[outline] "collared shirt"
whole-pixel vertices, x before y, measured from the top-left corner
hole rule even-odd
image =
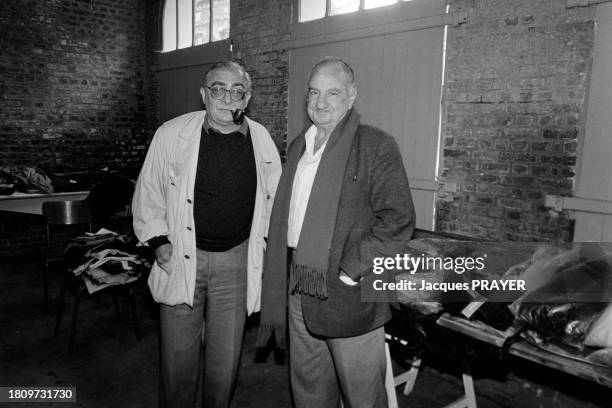
[[[289,247],[297,248],[302,227],[312,187],[322,155],[326,147],[327,141],[314,153],[314,148],[317,130],[313,124],[308,130],[305,135],[306,149],[299,162],[295,174],[292,189],[288,222],[287,243]]]
[[[216,129],[211,126],[209,122],[209,115],[206,115],[206,116],[204,120],[203,127],[207,134],[210,133],[211,128],[218,133],[223,133]],[[241,125],[239,129],[235,131],[236,132],[240,133],[246,137],[248,134],[248,124],[246,120],[244,120]]]

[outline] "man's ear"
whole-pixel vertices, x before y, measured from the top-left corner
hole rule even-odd
[[[249,102],[252,95],[250,91],[248,91],[245,95],[244,100],[243,98],[244,105],[242,109],[245,110],[246,110],[247,107]]]
[[[348,91],[349,99],[349,104],[350,108],[352,108],[357,96],[357,87],[354,85],[353,85],[349,87],[349,93]]]
[[[200,92],[202,99],[203,104],[206,105],[206,89],[203,87],[201,87],[200,90]]]

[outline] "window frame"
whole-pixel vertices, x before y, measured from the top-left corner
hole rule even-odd
[[[213,6],[214,0],[208,0],[209,10],[208,38],[208,42],[201,44],[195,44],[195,33],[196,23],[195,19],[196,7],[196,0],[191,0],[191,45],[183,48],[179,48],[180,37],[179,34],[179,0],[165,0],[163,6],[161,18],[162,46],[161,54],[166,54],[178,51],[204,46],[229,40],[231,36],[231,0],[228,0],[230,10],[229,17],[230,23],[227,38],[214,41],[213,38]],[[164,43],[165,7],[166,2],[174,2],[175,6],[175,22],[174,26],[175,32],[175,48],[170,50],[164,51],[163,47]]]
[[[159,54],[157,71],[167,70],[207,64],[231,58],[231,39],[226,39],[213,42],[172,51],[162,52]]]
[[[449,24],[456,25],[467,21],[467,12],[453,13],[447,13],[447,0],[415,0],[407,1],[399,0],[396,4],[368,9],[360,9],[354,12],[342,14],[330,15],[317,19],[303,22],[299,21],[300,2],[309,0],[292,0],[296,11],[293,17],[291,27],[291,39],[278,44],[280,49],[293,49],[316,44],[337,42],[351,39],[404,31],[415,30]],[[326,0],[327,8],[331,4],[331,0]],[[360,7],[364,4],[364,0],[360,0]]]
[[[402,4],[409,3],[418,2],[418,0],[396,0],[396,3],[388,5],[366,9],[365,6],[365,0],[359,0],[359,5],[357,10],[346,13],[338,14],[330,14],[333,0],[325,0],[325,15],[322,17],[317,19],[305,21],[300,21],[301,5],[301,1],[310,1],[308,0],[294,0],[294,4],[297,12],[295,14],[294,22],[300,24],[305,24],[310,23],[315,21],[319,21],[344,15],[356,15],[357,13],[368,12],[373,10],[377,10],[386,8],[397,7]]]

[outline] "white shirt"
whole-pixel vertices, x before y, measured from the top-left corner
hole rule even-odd
[[[299,162],[295,174],[292,189],[288,222],[287,241],[288,247],[297,248],[302,227],[312,187],[322,155],[326,147],[327,141],[314,153],[315,142],[317,130],[313,124],[307,131],[305,135],[306,149]]]

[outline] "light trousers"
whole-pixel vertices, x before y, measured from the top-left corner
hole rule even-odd
[[[342,397],[345,408],[387,408],[387,398],[385,386],[385,377],[386,363],[384,326],[356,337],[334,338],[323,338],[315,336],[309,332],[304,321],[301,304],[301,295],[289,295],[289,343],[291,387],[295,408],[338,408]]]
[[[197,273],[193,308],[183,304],[175,306],[160,305],[161,345],[161,374],[160,407],[165,408],[184,408],[195,407],[198,389],[200,368],[204,364],[203,398],[205,408],[228,408],[234,388],[239,365],[246,315],[247,256],[248,240],[225,252],[209,252],[197,249]]]

